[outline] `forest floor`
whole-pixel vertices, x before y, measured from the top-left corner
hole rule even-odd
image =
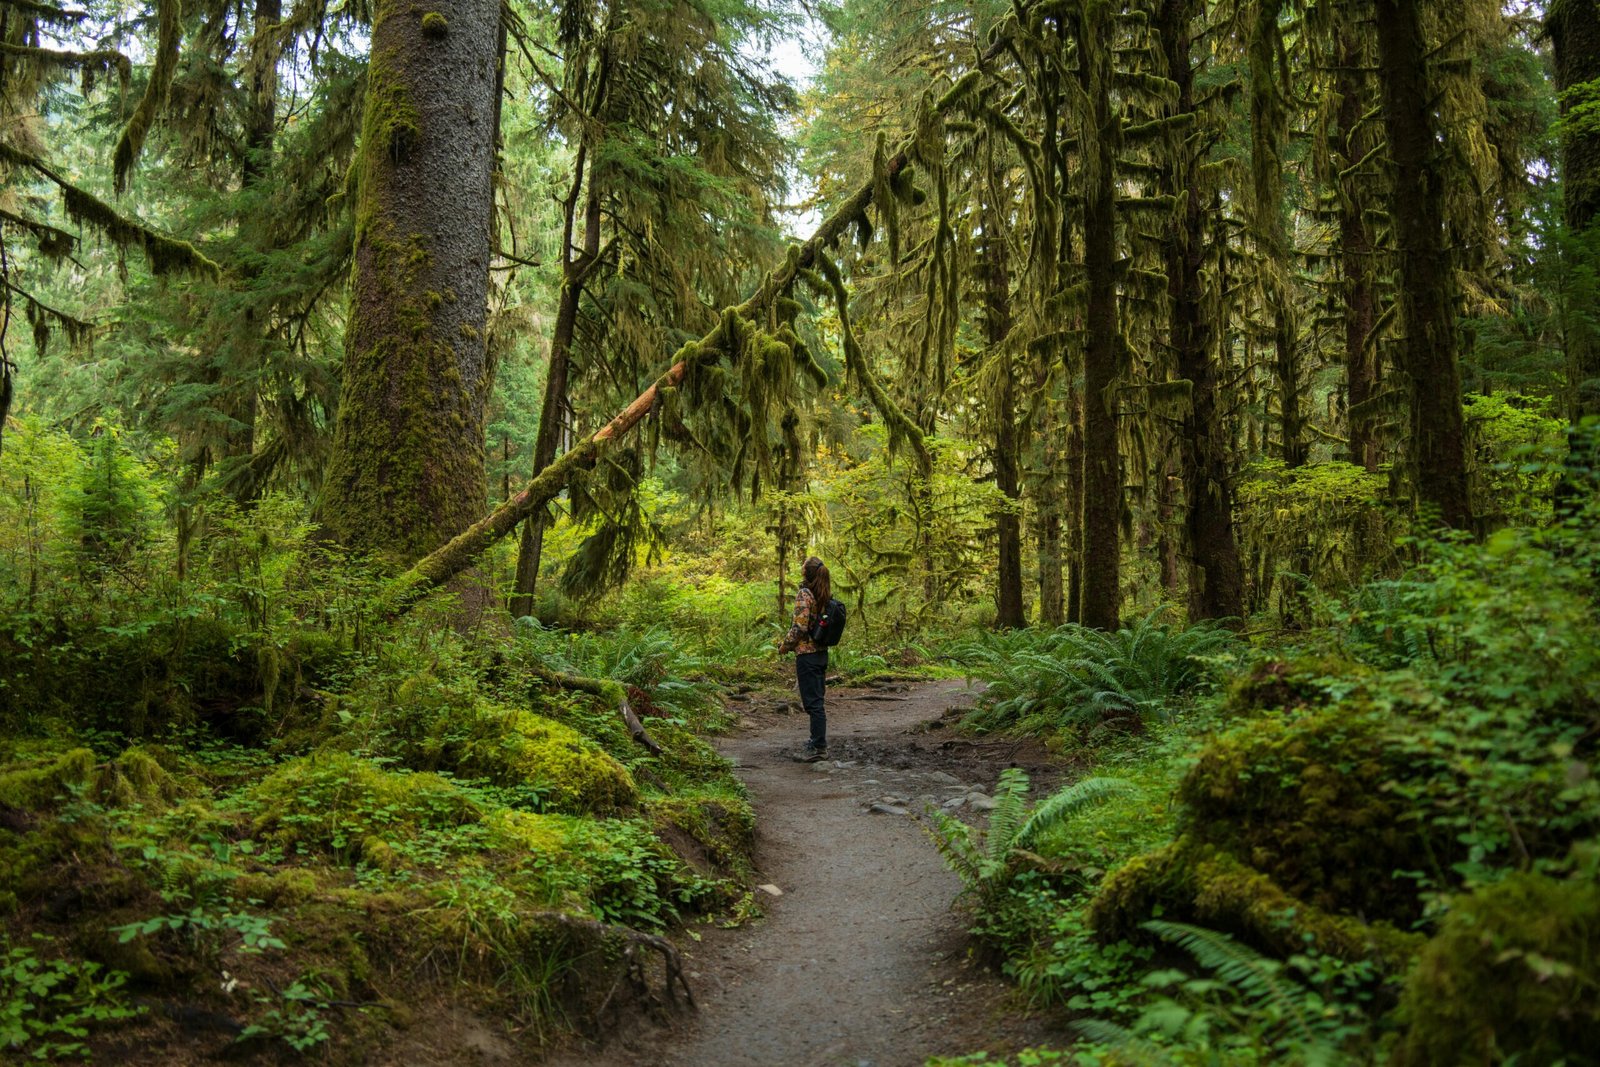
[[[794,700],[752,697],[737,703],[741,724],[718,743],[748,787],[757,812],[757,899],[765,916],[737,928],[700,927],[698,941],[684,939],[686,966],[699,1008],[666,1026],[647,1024],[611,1036],[603,1047],[567,1048],[548,1061],[558,1067],[660,1064],[664,1067],[911,1067],[936,1054],[955,1055],[986,1049],[995,1054],[1065,1039],[1019,1005],[1015,988],[970,957],[961,915],[951,909],[961,883],[942,861],[927,833],[925,813],[932,805],[983,821],[1000,770],[1016,764],[1029,770],[1038,796],[1056,784],[1063,773],[1035,743],[964,738],[953,730],[954,718],[977,694],[959,682],[922,682],[867,689],[836,689],[828,693],[830,760],[811,765],[790,758],[807,737],[806,717]]]

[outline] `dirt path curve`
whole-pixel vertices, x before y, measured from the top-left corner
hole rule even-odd
[[[931,805],[967,812],[982,811],[1001,769],[1013,763],[1029,767],[1041,785],[1052,781],[1053,768],[1009,743],[977,743],[953,736],[941,719],[974,696],[961,683],[939,682],[877,690],[835,690],[829,692],[830,761],[807,765],[788,758],[805,738],[805,715],[791,704],[745,704],[742,726],[719,743],[751,791],[757,813],[759,882],[776,885],[782,896],[756,892],[766,917],[735,931],[701,927],[703,940],[686,946],[687,967],[700,1009],[675,1030],[619,1035],[605,1049],[571,1052],[555,1065],[661,1064],[668,1067],[920,1067],[927,1056],[987,1050],[998,1053],[1062,1038],[1019,1009],[1013,989],[968,959],[960,918],[949,908],[961,885],[940,859],[916,815]]]

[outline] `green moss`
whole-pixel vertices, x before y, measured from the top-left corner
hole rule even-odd
[[[1391,973],[1401,973],[1423,940],[1419,935],[1404,933],[1384,923],[1367,923],[1351,916],[1329,913],[1289,894],[1267,875],[1244,864],[1224,850],[1183,836],[1167,847],[1134,859],[1105,879],[1088,912],[1091,925],[1106,940],[1140,940],[1140,924],[1153,917],[1194,923],[1234,935],[1269,952],[1285,956],[1303,951],[1308,942],[1322,952],[1345,960],[1374,959]]]
[[[447,751],[448,762],[463,776],[487,778],[500,785],[531,784],[540,787],[547,808],[562,812],[606,814],[634,805],[639,797],[632,776],[618,761],[570,727],[540,715],[486,705],[473,711],[475,721],[467,723],[473,737]]]
[[[421,21],[421,25],[424,35],[431,39],[440,39],[448,33],[448,20],[444,15],[436,11],[431,11],[424,14]]]
[[[74,748],[55,757],[15,765],[0,772],[0,806],[25,810],[37,810],[47,808],[77,792],[87,791],[94,777],[97,762],[93,753],[85,748]]]
[[[169,754],[154,747],[136,746],[128,749],[107,765],[97,776],[95,792],[99,799],[118,806],[171,804],[184,791],[178,779],[164,766],[158,756],[170,763],[177,763]]]
[[[1370,669],[1348,660],[1332,657],[1265,658],[1255,661],[1230,684],[1222,708],[1226,714],[1249,717],[1262,712],[1324,707],[1333,702],[1329,682],[1336,679],[1346,689],[1352,679],[1371,675]]]
[[[1325,910],[1409,923],[1420,915],[1420,904],[1413,885],[1395,872],[1414,869],[1447,844],[1426,841],[1407,804],[1390,785],[1417,773],[1416,757],[1390,742],[1392,717],[1355,699],[1342,704],[1289,718],[1279,716],[1251,719],[1208,743],[1179,787],[1180,831],[1223,849],[1268,876],[1291,895]]]
[[[457,786],[436,774],[388,772],[372,762],[341,753],[324,751],[286,763],[250,790],[245,805],[260,812],[253,821],[256,832],[277,843],[349,857],[358,856],[367,837],[409,832],[426,827],[448,827],[476,821],[482,812]]]
[[[1424,947],[1402,995],[1399,1015],[1408,1027],[1392,1062],[1398,1065],[1521,1063],[1597,1064],[1596,1036],[1600,1033],[1600,888],[1591,882],[1559,881],[1538,875],[1521,874],[1457,900],[1438,934]]]

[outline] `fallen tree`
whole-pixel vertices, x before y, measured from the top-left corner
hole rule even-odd
[[[384,608],[391,615],[405,612],[425,596],[467,570],[481,554],[565,490],[575,473],[591,468],[603,454],[636,427],[654,409],[663,391],[677,388],[697,365],[720,354],[729,340],[732,323],[766,313],[780,296],[789,291],[802,273],[816,268],[828,249],[835,245],[852,225],[866,225],[866,213],[878,192],[919,157],[918,136],[912,136],[888,159],[884,171],[868,179],[799,246],[791,246],[783,265],[768,273],[754,294],[741,304],[726,311],[716,327],[697,340],[685,344],[675,355],[671,366],[610,421],[538,473],[520,491],[399,576],[385,591]],[[972,92],[982,78],[977,68],[960,78],[940,97],[925,105],[925,115],[942,117]],[[979,65],[1003,52],[1007,40],[1000,38],[982,55]]]

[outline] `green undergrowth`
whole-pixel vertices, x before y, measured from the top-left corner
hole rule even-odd
[[[1068,1018],[1081,1034],[1070,1050],[1036,1050],[1006,1061],[974,1055],[939,1064],[1462,1063],[1589,1063],[1600,1008],[1600,785],[1595,738],[1600,735],[1600,628],[1596,614],[1600,516],[1591,508],[1545,528],[1506,529],[1479,543],[1454,538],[1416,543],[1412,573],[1318,603],[1326,622],[1296,635],[1246,643],[1225,637],[1193,664],[1195,683],[1135,670],[1132,661],[1172,662],[1170,655],[1132,653],[1138,635],[1170,642],[1147,620],[1093,647],[1074,634],[986,639],[971,646],[998,688],[970,726],[1044,729],[1096,779],[1119,778],[1129,786],[1079,810],[1070,788],[1014,812],[1001,800],[985,829],[945,831],[941,839],[967,884],[972,931],[1034,1003]],[[1106,730],[1100,709],[1137,686],[1170,693],[1164,709],[1139,712],[1140,729]],[[1018,836],[1030,820],[1059,808],[1071,812],[1042,834]],[[997,651],[1005,641],[1033,651],[1002,662]],[[1104,687],[1086,702],[1076,677]]]
[[[326,556],[270,501],[248,517],[218,509],[205,555],[191,555],[186,583],[124,581],[140,567],[172,563],[138,524],[96,554],[149,549],[153,557],[86,558],[84,546],[40,529],[40,567],[98,581],[73,587],[4,585],[22,607],[0,626],[0,871],[0,1048],[5,1056],[123,1061],[217,1053],[364,1062],[432,1019],[474,1014],[530,1054],[557,1031],[592,1028],[635,996],[625,975],[641,938],[724,917],[747,894],[755,821],[742,785],[701,734],[726,722],[719,686],[661,633],[504,632],[495,624],[466,625],[448,597],[397,623],[372,619],[359,605],[377,580]],[[656,756],[631,738],[617,707],[625,693],[662,751]],[[599,678],[600,694],[567,687],[565,674]]]

